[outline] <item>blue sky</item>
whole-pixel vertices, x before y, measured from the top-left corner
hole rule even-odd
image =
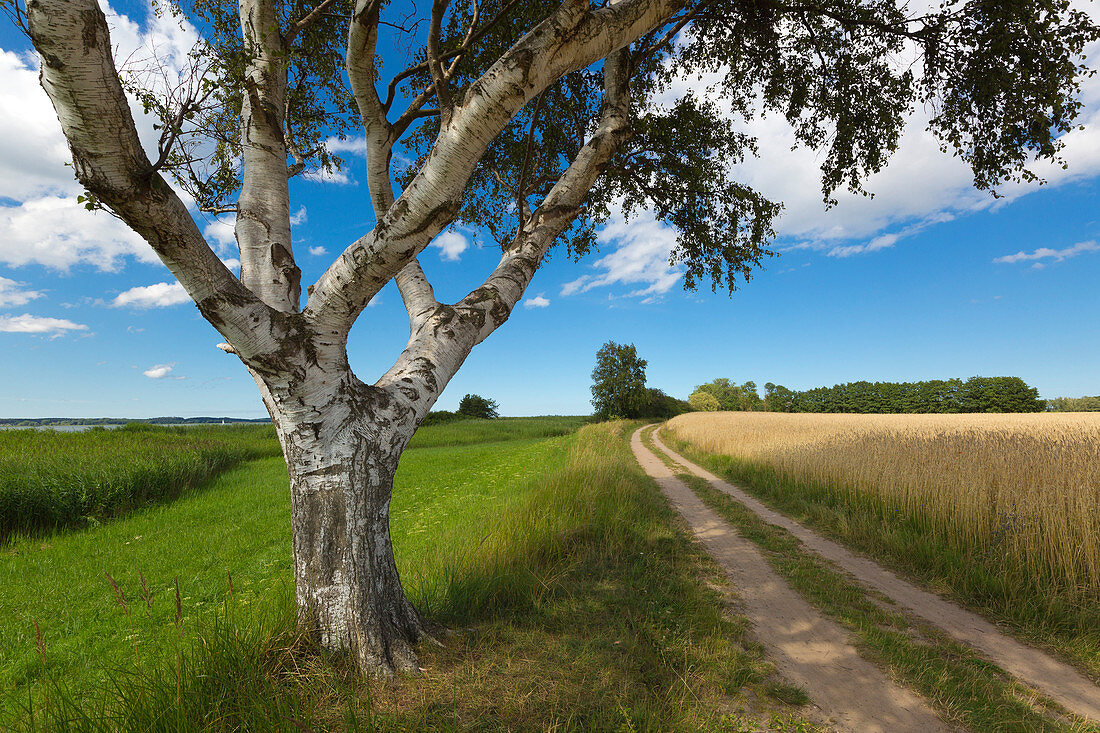
[[[1084,128],[1067,139],[1068,171],[1036,169],[1051,179],[1048,187],[1008,186],[999,202],[970,190],[967,171],[923,133],[919,110],[891,166],[869,183],[875,199],[845,196],[831,212],[822,208],[813,151],[791,151],[791,135],[782,123],[765,119],[748,126],[761,140],[761,158],[738,166],[736,174],[787,205],[776,246],[782,252],[732,297],[705,288],[688,294],[666,256],[675,234],[649,220],[615,221],[601,234],[601,250],[577,264],[556,251],[508,322],[472,353],[437,405],[452,410],[467,391],[495,398],[506,415],[590,412],[589,387],[595,352],[606,340],[634,343],[648,363],[648,383],[684,399],[695,385],[719,376],[805,388],[853,380],[909,380],[986,375],[1019,375],[1047,396],[1100,394],[1100,233],[1095,212],[1100,199],[1100,82],[1093,80],[1085,89]],[[79,209],[63,142],[22,37],[0,25],[0,350],[0,415],[4,417],[207,415],[264,416],[254,385],[237,360],[215,349],[220,337],[179,294],[147,246],[107,215]],[[294,246],[305,284],[313,281],[341,249],[372,226],[360,157],[350,151],[346,180],[295,180],[291,190],[298,217]],[[408,321],[392,284],[368,308],[353,331],[348,352],[359,377],[371,381],[389,367],[407,339]],[[456,300],[478,284],[498,259],[491,244],[482,247],[476,232],[460,230],[447,235],[420,257],[441,299]],[[152,39],[171,48],[186,47],[187,33],[164,25],[148,26],[139,6],[126,6],[114,22],[116,45],[131,48]],[[231,226],[202,221],[219,255],[232,260]]]

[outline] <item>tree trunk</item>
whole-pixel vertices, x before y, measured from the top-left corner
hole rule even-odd
[[[389,507],[399,457],[415,428],[408,411],[385,391],[363,384],[348,372],[324,398],[309,400],[298,389],[293,396],[271,391],[267,400],[284,448],[289,473],[292,505],[293,556],[298,607],[321,645],[329,650],[350,652],[362,672],[372,674],[418,670],[414,644],[426,634],[425,623],[405,595],[395,563],[390,536]]]

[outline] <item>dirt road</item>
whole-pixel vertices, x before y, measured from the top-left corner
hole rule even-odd
[[[901,607],[933,624],[958,641],[976,650],[980,655],[1078,715],[1100,725],[1100,689],[1079,671],[1038,649],[1023,644],[1004,634],[983,618],[899,578],[868,558],[857,556],[838,544],[816,534],[790,519],[770,509],[742,490],[722,480],[670,449],[654,435],[654,444],[690,472],[710,482],[712,486],[737,500],[766,522],[783,528],[802,541],[804,546],[847,572],[858,582],[887,596]]]
[[[952,730],[917,695],[889,679],[879,668],[861,657],[848,640],[847,632],[817,611],[774,572],[754,544],[745,539],[701,501],[689,488],[675,477],[665,464],[641,443],[641,429],[632,435],[631,446],[642,468],[655,479],[676,510],[684,517],[694,534],[732,579],[757,636],[784,677],[802,687],[835,729],[857,733]]]

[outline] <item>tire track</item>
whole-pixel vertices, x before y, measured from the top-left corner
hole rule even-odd
[[[683,457],[665,445],[654,432],[652,437],[656,446],[691,473],[708,481],[714,487],[742,504],[766,522],[784,529],[801,541],[805,547],[850,574],[858,583],[886,595],[901,607],[934,625],[956,640],[974,649],[984,657],[1021,681],[1059,703],[1069,711],[1096,724],[1100,724],[1100,688],[1075,668],[1038,649],[1025,645],[1006,635],[982,617],[902,579],[870,559],[856,555],[837,543],[824,538],[785,516],[769,508],[741,489],[721,479]]]
[[[688,523],[697,539],[733,580],[757,636],[782,674],[802,687],[836,729],[856,733],[951,730],[917,695],[889,679],[880,669],[860,656],[841,627],[823,616],[775,573],[755,545],[744,538],[709,508],[641,442],[641,428],[632,435],[631,447],[642,468],[656,481],[667,498]]]

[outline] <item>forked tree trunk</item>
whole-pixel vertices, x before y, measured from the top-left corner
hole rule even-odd
[[[424,621],[405,595],[395,563],[389,528],[389,507],[398,460],[414,429],[407,415],[385,391],[360,383],[349,371],[339,381],[339,386],[309,401],[296,389],[294,395],[272,393],[268,403],[283,446],[289,472],[292,507],[293,558],[298,606],[323,648],[350,653],[361,670],[388,673],[418,669],[414,644],[426,634]]]

